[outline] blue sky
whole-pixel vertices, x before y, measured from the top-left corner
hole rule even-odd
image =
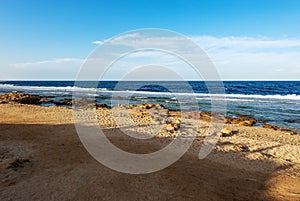
[[[97,47],[93,41],[102,41],[129,30],[144,28],[158,28],[169,29],[183,34],[189,37],[202,47],[213,61],[223,79],[300,79],[300,1],[294,0],[277,0],[225,1],[161,0],[93,1],[63,1],[47,0],[41,1],[1,0],[0,5],[0,79],[75,79],[80,66],[89,53]]]

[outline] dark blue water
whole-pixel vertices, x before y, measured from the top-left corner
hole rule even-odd
[[[211,99],[214,98],[226,102],[227,115],[232,116],[245,115],[249,115],[255,118],[278,126],[284,128],[295,128],[300,130],[300,81],[224,81],[224,89],[218,83],[208,82],[209,90],[205,82],[191,81],[187,83],[183,82],[119,82],[115,81],[95,82],[77,82],[74,89],[74,81],[2,81],[0,84],[0,93],[4,93],[12,91],[20,91],[47,96],[52,96],[57,100],[65,98],[72,98],[73,90],[79,91],[85,97],[95,99],[99,103],[104,103],[113,106],[117,104],[137,104],[149,102],[154,103],[159,103],[171,109],[175,109],[188,110],[193,108],[196,102],[201,111],[211,111]],[[225,93],[225,97],[219,95],[223,89]]]

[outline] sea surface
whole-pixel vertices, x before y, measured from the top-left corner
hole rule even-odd
[[[300,132],[300,81],[224,81],[222,90],[208,90],[208,86],[214,86],[213,82],[208,84],[204,82],[200,81],[178,82],[174,81],[166,82],[129,81],[125,82],[109,81],[94,82],[90,81],[83,81],[75,83],[74,81],[0,81],[0,93],[6,93],[12,91],[17,91],[46,96],[51,96],[53,100],[60,100],[66,98],[72,98],[73,91],[79,92],[83,97],[94,100],[98,103],[104,103],[111,106],[119,104],[159,103],[170,109],[177,110],[192,110],[196,103],[200,110],[210,112],[212,99],[217,99],[223,103],[226,103],[226,112],[228,116],[248,115],[265,122],[284,128],[293,128]],[[217,94],[223,90],[225,95]],[[48,106],[52,104],[42,104]],[[217,84],[216,87],[221,87]]]

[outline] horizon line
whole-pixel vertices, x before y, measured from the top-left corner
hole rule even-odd
[[[139,82],[146,81],[155,81],[159,82],[159,81],[163,82],[174,81],[183,81],[181,82],[188,81],[300,81],[300,80],[292,79],[229,79],[211,80],[200,80],[196,79],[178,80],[140,80],[120,80],[114,79],[96,80],[88,80],[90,79],[84,80],[66,79],[0,79],[0,82],[11,81],[75,81],[99,81],[97,82],[104,81],[141,81]]]

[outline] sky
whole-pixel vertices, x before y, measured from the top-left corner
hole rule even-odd
[[[203,49],[214,64],[221,78],[225,80],[300,80],[300,1],[296,0],[226,0],[218,1],[208,0],[204,1],[198,0],[127,0],[122,1],[108,0],[104,1],[48,0],[39,1],[27,0],[0,0],[0,80],[17,80],[21,79],[32,80],[74,80],[86,58],[101,44],[114,36],[133,30],[145,28],[156,28],[172,30],[188,37]],[[187,73],[187,79],[194,79],[192,75]],[[114,79],[113,70],[108,79]],[[184,72],[187,66],[183,65],[180,69]]]

